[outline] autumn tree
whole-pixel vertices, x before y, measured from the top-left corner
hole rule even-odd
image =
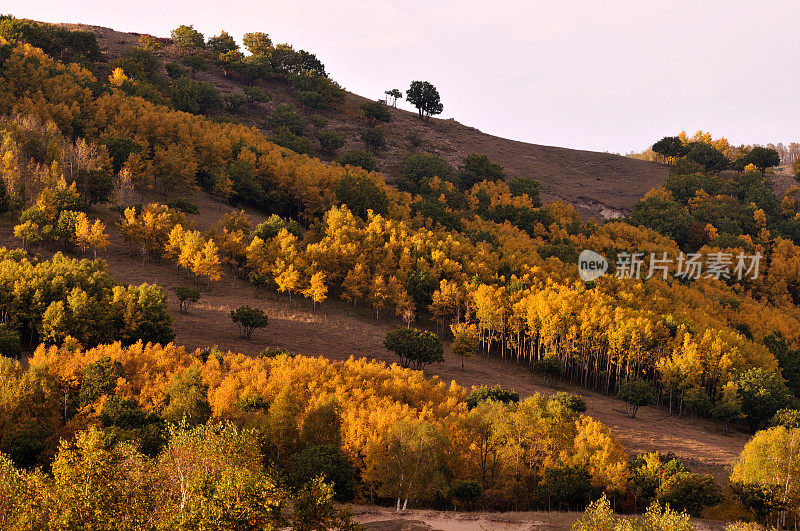
[[[311,300],[315,312],[316,309],[316,305],[324,301],[327,296],[328,288],[325,282],[325,274],[322,272],[316,272],[312,274],[307,287],[300,292],[304,295],[303,296]]]
[[[790,429],[780,426],[757,432],[734,462],[730,478],[735,487],[735,492],[747,505],[759,509],[756,516],[761,516],[765,524],[775,523],[779,527],[800,517],[798,510],[800,504],[800,429]]]
[[[451,351],[461,359],[462,371],[464,366],[464,360],[477,353],[479,344],[477,328],[475,324],[457,323],[450,326],[451,331],[453,335],[453,341],[451,344]]]
[[[432,426],[423,422],[406,421],[395,424],[384,443],[368,452],[367,457],[367,478],[380,479],[380,494],[396,498],[397,512],[406,510],[409,500],[428,499],[442,479],[439,472],[438,434]]]
[[[245,33],[243,37],[243,43],[245,47],[251,54],[256,56],[263,55],[269,55],[273,48],[272,41],[266,33],[260,32],[253,32],[251,33]]]

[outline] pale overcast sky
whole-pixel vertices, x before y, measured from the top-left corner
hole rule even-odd
[[[176,0],[100,1],[76,0],[65,1],[3,0],[0,12],[51,22],[79,22],[166,37],[179,24],[192,24],[207,37],[225,29],[239,41],[246,31],[265,31],[277,42],[288,42],[317,54],[337,81],[353,92],[378,99],[388,87],[406,89],[411,79],[429,80],[439,88],[445,110],[443,115],[499,136],[543,144],[621,153],[642,149],[663,136],[702,128],[736,143],[800,142],[800,107],[796,100],[800,83],[799,1],[665,1],[657,0],[547,1],[330,0],[323,2],[303,0],[265,1],[229,0],[212,2]]]

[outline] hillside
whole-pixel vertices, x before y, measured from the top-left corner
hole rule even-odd
[[[535,178],[541,183],[542,201],[564,200],[572,204],[585,215],[605,219],[629,213],[636,202],[649,190],[662,184],[669,172],[666,166],[612,154],[532,144],[489,135],[453,119],[445,120],[432,118],[429,123],[423,123],[414,112],[390,107],[393,121],[383,126],[387,139],[387,148],[377,153],[381,170],[391,180],[397,173],[404,157],[413,150],[430,152],[439,155],[456,168],[469,153],[485,153],[493,161],[502,165],[508,175]],[[359,136],[365,125],[359,106],[371,99],[347,91],[345,103],[332,109],[317,112],[329,120],[329,128],[342,133],[348,141],[342,150],[365,147]],[[296,98],[283,82],[260,82],[273,97],[271,101],[236,113],[236,119],[248,125],[264,128],[267,119],[277,105],[288,103],[300,107]],[[78,24],[63,24],[72,29],[92,30],[97,36],[99,45],[108,60],[118,58],[126,49],[138,46],[139,33],[124,33],[108,28]],[[222,69],[210,63],[208,69],[197,73],[197,78],[214,84],[222,94],[241,93],[243,84],[224,76]],[[167,45],[157,53],[163,62],[181,56],[173,45]],[[415,149],[407,139],[411,133],[422,138],[422,144]],[[313,155],[325,159],[327,155],[317,150]]]
[[[124,512],[128,523],[152,514],[153,529],[202,527],[204,506],[268,526],[348,529],[350,516],[333,505],[338,501],[428,510],[474,511],[474,526],[565,525],[586,508],[587,516],[637,512],[635,530],[648,518],[681,520],[688,530],[690,516],[732,521],[758,509],[749,493],[768,487],[800,507],[800,484],[794,474],[776,483],[761,448],[786,448],[768,463],[795,463],[800,412],[800,190],[776,197],[771,179],[788,185],[788,176],[763,164],[734,165],[708,139],[676,141],[670,168],[614,156],[505,141],[445,119],[422,122],[413,114],[373,104],[338,87],[314,54],[258,36],[263,50],[244,57],[228,35],[227,51],[186,25],[172,33],[183,46],[89,26],[47,26],[0,16],[0,398],[0,491],[0,518],[39,529],[56,514],[79,520],[89,504],[99,530]],[[576,266],[581,249],[596,250],[609,259],[609,274],[584,283]],[[594,220],[624,212],[652,185],[625,188],[638,168],[648,168],[658,189],[640,200],[625,219]],[[362,146],[383,129],[387,140],[356,162],[342,163],[335,153]],[[463,518],[413,512],[407,524],[451,528]],[[382,527],[385,510],[365,508],[356,518]],[[517,169],[541,168],[535,183],[513,178]],[[325,133],[336,133],[340,145],[323,153]],[[4,505],[9,484],[27,495]],[[384,123],[371,131],[362,110]],[[775,501],[764,520],[786,508]],[[330,520],[304,527],[303,518]]]

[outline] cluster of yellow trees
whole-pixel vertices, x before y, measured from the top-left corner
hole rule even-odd
[[[448,485],[467,479],[481,483],[491,505],[524,508],[549,485],[544,479],[575,468],[586,472],[593,488],[611,494],[626,491],[628,478],[628,455],[605,426],[539,394],[518,403],[484,402],[470,410],[464,402],[468,392],[454,383],[447,385],[435,377],[427,380],[422,373],[359,358],[338,362],[304,356],[263,358],[214,351],[206,357],[172,345],[135,344],[126,348],[117,343],[85,350],[69,339],[62,347],[39,347],[31,358],[28,371],[8,362],[1,365],[3,390],[18,389],[4,396],[8,406],[4,411],[21,413],[38,388],[45,390],[42,417],[57,425],[50,435],[71,440],[71,433],[97,425],[106,400],[133,400],[143,411],[167,418],[182,418],[204,423],[209,417],[255,430],[278,463],[289,463],[312,425],[315,444],[334,441],[362,474],[365,496],[371,491],[388,498],[429,501],[447,492]],[[66,405],[72,396],[81,398],[80,407],[67,414]],[[86,375],[103,374],[104,385]],[[93,367],[107,367],[99,374]]]
[[[652,279],[642,285],[622,280],[606,280],[588,288],[577,283],[568,263],[570,252],[588,247],[612,257],[620,252],[679,253],[676,242],[651,230],[620,223],[581,222],[572,207],[557,202],[536,210],[525,196],[513,196],[504,182],[478,184],[466,197],[469,210],[454,211],[451,204],[452,184],[433,178],[426,185],[441,192],[438,200],[442,211],[463,216],[460,232],[443,229],[418,211],[423,198],[400,192],[386,185],[379,176],[297,155],[271,144],[259,131],[238,125],[216,124],[197,116],[169,110],[112,89],[96,97],[89,88],[95,79],[85,68],[57,63],[37,49],[24,44],[5,48],[8,55],[0,82],[1,112],[36,116],[42,124],[52,120],[64,133],[82,133],[90,143],[109,137],[127,139],[139,147],[123,151],[115,162],[137,187],[169,190],[203,185],[224,198],[239,192],[266,198],[259,205],[310,223],[323,219],[301,238],[286,229],[266,239],[238,226],[226,227],[224,220],[212,237],[203,237],[161,207],[148,207],[141,213],[127,212],[122,224],[127,239],[149,254],[167,255],[199,276],[213,280],[220,275],[220,263],[228,263],[256,280],[265,280],[286,294],[301,293],[316,303],[332,295],[373,308],[377,314],[388,309],[410,323],[419,311],[429,310],[443,325],[468,321],[477,325],[484,350],[531,363],[548,356],[558,356],[572,380],[600,388],[634,375],[648,376],[666,388],[685,381],[717,398],[734,372],[752,365],[775,371],[775,358],[762,345],[763,338],[778,331],[795,347],[800,316],[790,296],[798,281],[798,246],[761,230],[757,238],[741,236],[742,251],[763,253],[766,261],[758,280],[731,286],[705,278],[689,285]],[[363,219],[336,205],[336,184],[353,173],[371,181],[390,198],[387,215],[368,214]],[[536,216],[526,224],[508,217],[519,211]],[[701,252],[719,250],[707,245]]]
[[[219,251],[213,239],[207,239],[197,230],[182,228],[186,221],[182,214],[158,203],[150,203],[138,213],[136,208],[127,208],[119,225],[124,239],[130,246],[132,251],[137,246],[143,257],[167,258],[176,263],[178,267],[192,273],[199,278],[204,278],[211,282],[222,279],[222,266],[219,255]]]
[[[73,181],[68,187],[64,181],[60,180],[52,187],[47,187],[42,190],[32,207],[24,211],[20,219],[20,223],[14,227],[14,236],[21,239],[26,250],[30,245],[61,243],[65,248],[78,247],[83,254],[92,248],[95,258],[98,250],[104,250],[110,242],[105,230],[105,225],[99,219],[91,220],[85,212],[69,210],[69,205],[76,205],[79,197]]]

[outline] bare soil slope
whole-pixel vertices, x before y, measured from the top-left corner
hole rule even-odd
[[[453,120],[430,119],[430,123],[423,123],[415,113],[391,108],[393,121],[383,126],[387,140],[387,148],[377,153],[383,171],[390,179],[396,175],[404,157],[415,149],[435,153],[456,167],[466,155],[474,152],[487,154],[490,159],[501,164],[509,176],[531,177],[541,181],[543,202],[560,199],[575,205],[584,215],[606,218],[628,213],[636,202],[650,189],[663,183],[668,173],[667,167],[660,164],[627,158],[619,155],[532,144],[492,136]],[[329,120],[328,128],[341,132],[348,140],[343,150],[364,147],[359,135],[367,126],[360,114],[360,105],[369,99],[347,92],[346,101],[337,108],[319,112]],[[239,112],[234,118],[246,124],[264,128],[266,120],[277,104],[288,103],[301,107],[287,86],[280,82],[260,82],[261,86],[273,96],[271,101]],[[87,29],[95,32],[104,55],[110,60],[119,57],[125,49],[137,46],[139,34],[118,32],[108,28],[75,24],[64,24],[72,29]],[[222,70],[210,62],[208,70],[196,73],[197,78],[215,84],[223,95],[242,92],[242,83],[237,79],[224,76]],[[162,62],[178,60],[181,54],[170,44],[157,53]],[[421,147],[414,148],[407,137],[413,133],[423,140]],[[307,133],[316,145],[310,125]],[[323,153],[316,151],[315,156],[326,158]]]

